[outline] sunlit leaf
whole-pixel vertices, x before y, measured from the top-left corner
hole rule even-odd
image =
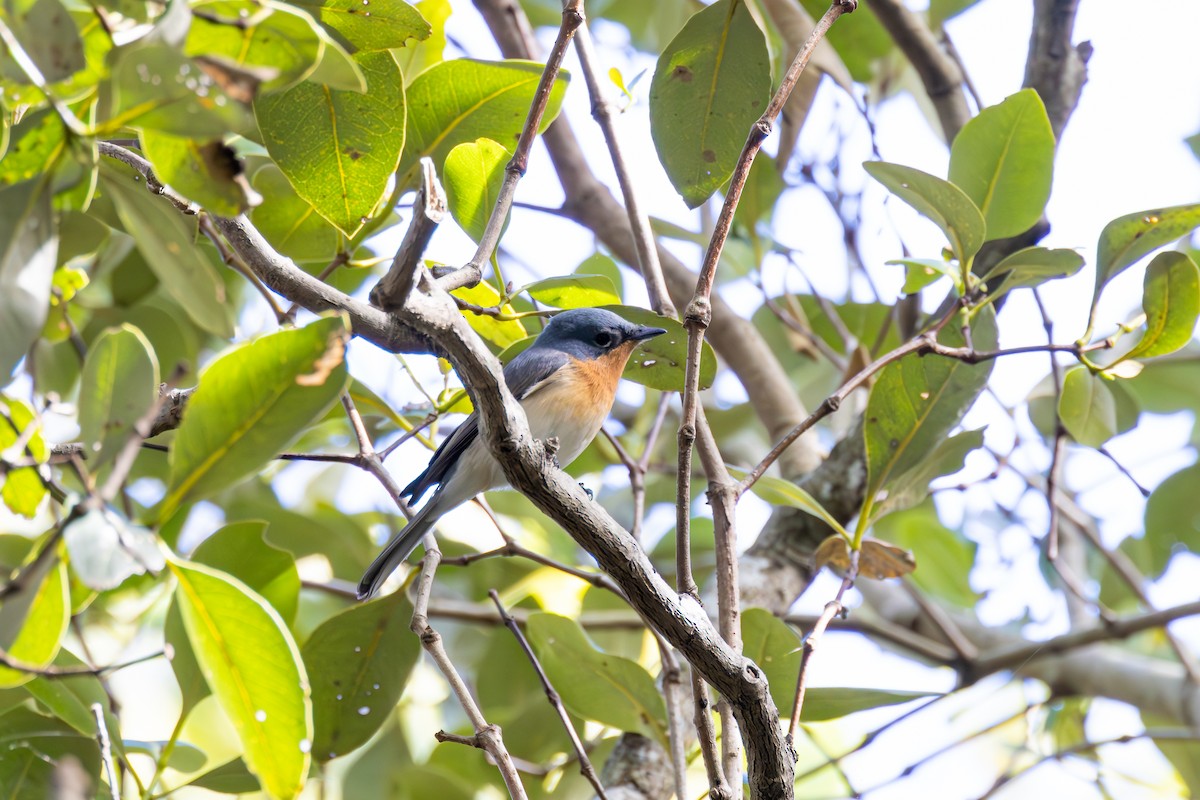
[[[266,542],[264,538],[268,523],[256,521],[241,521],[225,525],[199,544],[190,556],[192,561],[212,567],[240,580],[270,603],[289,626],[295,618],[299,600],[300,580],[294,559],[289,553]]]
[[[989,297],[994,300],[1018,288],[1036,287],[1048,281],[1070,276],[1079,271],[1084,264],[1084,259],[1076,251],[1065,249],[1049,249],[1041,247],[1029,247],[1017,251],[1006,257],[988,271],[982,280],[989,281],[995,278],[1000,278],[999,284],[990,288]]]
[[[196,203],[212,214],[229,217],[235,217],[256,203],[247,192],[248,187],[244,179],[239,179],[241,167],[234,152],[219,140],[204,141],[152,131],[143,131],[140,137],[143,150],[153,165],[157,177],[184,197]]]
[[[1097,267],[1093,307],[1097,301],[1104,286],[1114,277],[1155,249],[1175,241],[1200,226],[1200,204],[1186,205],[1142,211],[1116,218],[1106,225],[1100,235],[1097,247]]]
[[[420,158],[430,156],[439,167],[455,145],[487,137],[506,147],[514,147],[524,125],[528,111],[543,70],[543,64],[512,60],[497,62],[456,59],[434,65],[419,75],[407,89],[409,116],[405,146],[398,170],[399,175],[409,178]],[[559,112],[568,80],[566,72],[562,70],[552,88],[540,130],[544,130]]]
[[[347,331],[346,320],[339,315],[317,320],[304,328],[280,331],[226,352],[204,371],[173,442],[169,458],[171,479],[159,517],[166,521],[185,499],[198,499],[212,494],[252,474],[295,438],[336,400],[348,381],[343,360]]]
[[[446,155],[443,176],[449,209],[460,227],[477,243],[481,239],[496,202],[505,173],[505,167],[512,157],[511,153],[492,139],[482,138],[475,141],[457,145]]]
[[[324,25],[335,32],[355,50],[366,51],[405,47],[409,40],[423,41],[431,34],[431,27],[418,10],[403,0],[368,0],[367,4],[359,0],[299,0],[294,4],[307,11]]]
[[[256,774],[268,793],[277,798],[293,798],[301,791],[307,775],[313,732],[312,712],[307,676],[298,650],[286,626],[269,604],[240,582],[210,568],[175,561],[169,565],[178,582],[176,596],[187,633],[205,677],[240,738],[248,766]]]
[[[363,53],[355,58],[367,81],[367,92],[332,89],[307,80],[287,90],[257,98],[254,110],[268,151],[301,197],[344,233],[351,236],[378,207],[405,142],[405,94],[399,68],[389,51]]]
[[[49,452],[37,418],[30,406],[22,401],[0,395],[0,452],[11,447],[21,439],[25,441],[24,451],[41,464],[48,458]],[[10,512],[32,519],[47,492],[46,486],[35,467],[30,466],[7,470],[2,477],[3,482],[0,488],[0,498]]]
[[[949,166],[949,180],[963,190],[984,215],[987,239],[992,240],[1014,236],[1027,230],[1037,222],[1050,195],[1055,146],[1054,135],[1042,101],[1035,89],[1025,89],[986,109],[966,123],[953,141]]]
[[[823,521],[835,531],[847,538],[849,537],[842,525],[814,498],[805,490],[793,482],[763,474],[751,487],[751,491],[765,501],[773,505],[796,508]],[[748,471],[733,467],[728,467],[730,474],[740,479],[745,479]]]
[[[566,276],[546,278],[526,285],[524,289],[533,299],[545,305],[565,309],[611,305],[619,305],[621,300],[611,280],[603,275],[576,274]]]
[[[451,292],[455,297],[485,309],[496,309],[496,314],[476,312],[468,309],[462,312],[468,323],[482,338],[500,348],[506,348],[526,338],[527,332],[520,319],[500,319],[497,314],[512,317],[516,310],[509,304],[500,305],[501,296],[489,281],[481,281],[473,287],[464,287]]]
[[[312,204],[298,195],[282,171],[273,164],[267,164],[254,173],[253,186],[263,196],[263,203],[250,211],[250,219],[272,246],[283,254],[300,262],[317,262],[325,264],[333,259],[342,242],[342,236],[336,228],[316,211]]]
[[[57,559],[48,558],[30,572],[19,589],[6,597],[0,608],[0,649],[12,658],[36,668],[43,667],[51,663],[58,652],[62,638],[67,629],[70,609],[65,565]],[[18,686],[36,677],[33,673],[0,666],[0,688]]]

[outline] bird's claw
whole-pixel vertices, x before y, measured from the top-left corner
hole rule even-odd
[[[589,501],[594,500],[594,492],[580,481],[579,485],[582,490],[587,494]]]

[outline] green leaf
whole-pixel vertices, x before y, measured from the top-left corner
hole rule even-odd
[[[1200,795],[1200,761],[1196,760],[1194,742],[1186,739],[1153,738],[1154,743],[1174,768],[1180,779],[1187,788],[1187,794],[1193,796]],[[1142,710],[1141,717],[1144,726],[1148,729],[1162,730],[1171,728],[1178,724],[1176,719]]]
[[[86,67],[82,41],[78,30],[69,12],[59,0],[19,0],[5,3],[5,21],[48,83],[66,79]]]
[[[0,384],[6,384],[14,369],[37,338],[45,322],[49,305],[52,277],[56,264],[59,239],[55,225],[48,181],[39,178],[0,189]]]
[[[535,613],[530,616],[526,625],[526,634],[550,680],[568,710],[584,718],[625,731],[639,732],[666,744],[666,713],[664,701],[651,676],[636,662],[604,653],[594,648],[577,622],[555,614]]]
[[[425,70],[443,60],[444,50],[447,43],[445,30],[446,22],[453,11],[449,0],[421,0],[414,5],[432,31],[418,43],[409,43],[401,50],[393,51],[405,77],[406,86]]]
[[[1017,251],[1006,257],[989,270],[983,278],[985,282],[998,278],[1000,282],[989,291],[989,299],[994,300],[1018,288],[1035,287],[1048,281],[1070,276],[1078,272],[1084,264],[1084,259],[1077,252],[1067,249],[1049,249],[1041,247],[1029,247]]]
[[[1114,277],[1155,249],[1181,238],[1200,226],[1200,203],[1138,212],[1120,217],[1107,224],[1101,233],[1097,248],[1097,267],[1093,307],[1097,301],[1103,287]]]
[[[789,625],[762,608],[747,608],[742,615],[743,653],[760,667],[767,677],[775,705],[782,715],[790,715],[795,700],[795,689],[801,658],[802,640]],[[802,721],[811,722],[836,719],[858,711],[906,702],[927,696],[931,693],[892,691],[870,689],[813,687],[807,689],[801,716]]]
[[[176,740],[170,752],[166,757],[166,762],[169,767],[178,771],[188,773],[197,772],[207,764],[207,755],[197,747],[184,741]],[[147,741],[126,739],[123,743],[124,748],[127,753],[135,753],[145,755],[157,761],[162,758],[167,742],[163,741]]]
[[[960,471],[968,454],[983,446],[983,428],[957,434],[937,441],[922,460],[893,479],[885,498],[876,502],[873,509],[873,518],[916,505],[930,495],[930,483],[937,478]]]
[[[113,458],[124,446],[133,433],[134,425],[156,401],[159,381],[159,368],[153,349],[140,330],[131,325],[124,324],[120,327],[105,330],[90,346],[83,366],[79,404],[79,422],[82,439],[91,459],[96,454],[90,468],[95,471],[96,466]]]
[[[471,327],[485,340],[501,348],[505,348],[525,338],[528,333],[519,318],[502,320],[488,314],[478,314],[469,310],[463,310],[463,315]],[[460,299],[484,308],[499,308],[500,313],[507,315],[516,314],[515,309],[509,304],[499,305],[501,298],[494,286],[485,281],[481,281],[473,287],[463,287],[455,290],[451,293]]]
[[[1042,101],[1035,89],[1023,89],[996,105],[983,110],[963,127],[952,143],[948,179],[963,190],[984,215],[987,240],[1017,236],[1037,223],[1050,196],[1055,148],[1054,135]]]
[[[939,227],[945,234],[960,265],[965,265],[978,251],[985,240],[986,226],[983,216],[972,200],[963,191],[953,184],[913,168],[884,162],[865,162],[864,169],[891,192]]]
[[[226,304],[225,287],[214,267],[195,243],[196,222],[180,214],[166,199],[152,195],[132,171],[118,168],[109,162],[104,162],[100,170],[102,190],[113,202],[126,231],[132,235],[147,264],[157,277],[165,290],[199,327],[222,338],[230,338],[233,333],[231,310]]]
[[[446,155],[443,176],[449,209],[457,222],[467,235],[477,242],[481,239],[496,202],[505,174],[505,167],[512,157],[511,153],[500,144],[486,137],[473,142],[457,145]],[[508,220],[507,216],[503,227],[507,228]]]
[[[766,609],[751,607],[744,610],[741,616],[741,633],[743,645],[743,655],[752,660],[765,673],[775,705],[781,716],[790,716],[794,705],[795,691],[802,655],[801,651],[802,641],[793,629]]]
[[[169,456],[170,476],[168,491],[159,518],[167,520],[183,501],[204,498],[253,474],[323,414],[345,388],[347,380],[343,357],[348,331],[346,320],[339,315],[320,319],[303,328],[279,331],[226,352],[204,371],[173,442]]]
[[[244,760],[240,758],[235,758],[190,781],[188,785],[223,794],[242,794],[261,791],[262,787],[259,781],[247,766]]]
[[[868,473],[867,499],[872,503],[881,489],[894,487],[907,471],[922,467],[964,415],[985,385],[991,370],[990,362],[970,365],[957,360],[934,355],[908,356],[882,369],[870,393],[864,428]],[[994,315],[986,307],[976,315],[972,325],[973,345],[980,350],[993,349],[997,338]],[[947,346],[962,346],[961,333],[956,325],[947,325],[938,337]]]
[[[897,259],[886,262],[887,265],[900,265],[906,267],[906,279],[902,289],[903,294],[914,294],[943,277],[950,277],[954,283],[956,291],[961,294],[963,289],[961,270],[954,264],[943,259]]]
[[[181,693],[181,705],[180,716],[185,719],[193,708],[212,693],[208,683],[197,659],[180,611],[178,595],[173,595],[164,622],[163,630],[165,643],[170,649],[170,665]]]
[[[575,274],[565,276],[548,278],[530,283],[523,288],[533,299],[545,305],[565,309],[611,305],[620,305],[621,299],[610,278],[602,275]]]
[[[633,323],[666,329],[667,333],[643,342],[634,351],[621,377],[633,382],[662,391],[682,391],[685,377],[687,352],[687,331],[680,323],[673,319],[661,316],[649,310],[634,306],[621,305],[605,307]],[[699,376],[699,388],[704,389],[709,388],[715,378],[717,359],[706,340],[702,349]]]
[[[61,117],[50,108],[26,114],[12,129],[7,150],[0,149],[3,157],[0,161],[0,187],[27,181],[49,172],[67,149],[66,130]]]
[[[1146,503],[1144,515],[1145,541],[1153,552],[1164,554],[1149,578],[1158,579],[1173,554],[1179,552],[1196,552],[1200,547],[1200,493],[1195,488],[1200,485],[1200,462],[1173,473],[1156,487]]]
[[[978,546],[958,531],[951,530],[942,524],[932,503],[927,501],[918,506],[886,515],[874,522],[874,532],[878,537],[912,552],[921,566],[909,577],[922,591],[931,596],[963,608],[973,608],[980,595],[970,587],[969,576],[974,564]]]
[[[331,89],[307,80],[288,90],[256,99],[255,111],[264,143],[271,155],[301,197],[308,201],[318,212],[347,235],[355,233],[379,205],[404,145],[405,95],[400,71],[390,52],[363,53],[354,58],[367,80],[366,93]]]
[[[719,0],[693,15],[660,55],[651,84],[649,98],[652,137],[660,160],[676,189],[690,208],[697,208],[729,179],[753,124],[765,108],[771,91],[770,58],[764,36],[744,0]]]
[[[188,56],[216,57],[222,62],[265,78],[261,88],[268,91],[285,88],[306,77],[314,70],[322,52],[322,42],[311,20],[287,5],[266,0],[255,2],[248,0],[217,0],[194,5],[192,18],[184,48]]]
[[[429,156],[437,166],[442,164],[450,150],[459,144],[487,137],[505,145],[515,145],[524,124],[544,67],[538,63],[512,60],[491,62],[468,59],[456,59],[434,65],[419,75],[408,88],[408,125],[404,151],[397,172],[403,179],[403,185],[411,186],[419,158]],[[539,132],[545,129],[559,113],[569,77],[565,71],[560,71],[550,94]]]
[[[73,572],[86,587],[98,591],[104,591],[115,587],[131,576],[158,572],[165,564],[156,536],[146,528],[133,525],[109,508],[91,510],[67,526],[63,534]]]
[[[87,737],[94,737],[98,731],[91,706],[97,703],[105,710],[105,719],[112,746],[118,754],[125,749],[120,734],[119,720],[109,707],[109,697],[98,677],[94,675],[80,674],[79,675],[50,677],[38,676],[23,687],[59,719]],[[65,649],[61,649],[53,661],[55,667],[75,668],[85,666],[83,661]]]
[[[1200,269],[1187,254],[1175,251],[1167,251],[1156,256],[1147,268],[1144,280],[1143,306],[1146,316],[1146,330],[1138,344],[1127,354],[1126,358],[1146,358],[1170,354],[1184,347],[1192,338],[1200,311]]]
[[[866,688],[828,688],[816,687],[806,692],[805,706],[802,715],[802,720],[815,722],[836,719],[861,711],[904,703],[923,698],[934,696],[933,692],[870,689]]]
[[[40,429],[26,437],[29,427],[40,428],[40,422],[30,406],[19,400],[0,395],[0,453],[14,445],[19,439],[28,438],[23,452],[14,454],[19,457],[27,453],[40,463],[45,463],[50,453]],[[48,492],[35,467],[23,467],[7,471],[2,477],[4,483],[0,487],[0,498],[11,512],[31,519],[36,515],[39,505]]]
[[[28,708],[21,707],[11,710],[3,716],[3,723],[0,727],[0,752],[5,752],[5,757],[0,759],[0,787],[4,788],[6,798],[52,798],[57,792],[51,790],[55,762],[69,756],[78,759],[85,773],[95,781],[100,782],[100,754],[95,738],[90,736],[81,736],[64,721],[41,715]],[[104,800],[111,797],[106,785],[95,796]],[[32,761],[26,761],[20,751],[26,748],[35,755]]]
[[[133,48],[121,48],[115,51],[111,80],[102,87],[111,90],[111,96],[100,99],[99,135],[111,135],[126,127],[153,129],[180,136],[214,138],[245,129],[251,120],[244,107],[228,97],[215,81],[176,49],[165,45],[154,44]],[[153,81],[147,76],[156,76],[160,81]]]
[[[795,508],[825,522],[831,528],[845,537],[849,536],[839,521],[835,518],[814,498],[805,490],[793,482],[763,474],[749,490],[771,505]],[[744,479],[749,471],[734,467],[728,467],[730,474],[740,479]]]
[[[272,607],[245,585],[210,568],[184,562],[169,564],[178,581],[176,596],[183,621],[199,664],[219,703],[239,734],[248,766],[273,798],[293,798],[302,790],[309,767],[313,725],[307,676],[298,650],[286,626]]]
[[[291,625],[296,615],[301,584],[294,558],[289,553],[266,542],[264,536],[268,523],[259,521],[242,521],[228,524],[219,529],[199,544],[191,555],[191,560],[224,572],[244,583],[271,604],[286,624]]]
[[[199,141],[190,138],[174,136],[151,130],[141,132],[140,139],[143,150],[153,165],[157,177],[180,194],[215,215],[233,217],[248,209],[251,203],[245,189],[244,179],[237,180],[241,174],[241,167],[234,152],[219,140]]]
[[[1083,366],[1077,366],[1066,373],[1059,402],[1059,415],[1063,425],[1078,443],[1091,447],[1099,447],[1116,433],[1117,425],[1115,400],[1104,380]]]
[[[367,4],[359,0],[297,0],[295,5],[307,11],[327,28],[335,32],[356,51],[370,51],[404,47],[409,40],[421,41],[430,36],[431,28],[417,9],[402,0],[368,0]]]
[[[0,609],[0,649],[13,658],[35,667],[44,667],[52,662],[59,650],[61,640],[67,629],[70,613],[70,607],[65,565],[56,558],[49,558],[33,571],[20,589],[6,597]],[[0,688],[22,685],[36,676],[0,665]]]
[[[300,197],[279,168],[273,164],[267,164],[255,172],[252,185],[263,197],[263,203],[252,210],[250,216],[253,223],[274,248],[283,254],[300,262],[316,262],[327,264],[337,253],[342,243],[342,236],[337,229],[321,216],[309,202]]]
[[[313,756],[321,762],[349,753],[368,741],[390,716],[402,693],[420,653],[420,642],[407,627],[413,609],[401,591],[371,602],[355,605],[323,622],[305,643],[302,652],[306,667],[311,676],[315,732]]]

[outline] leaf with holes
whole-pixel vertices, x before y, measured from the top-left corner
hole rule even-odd
[[[1153,259],[1147,269],[1144,280],[1143,306],[1146,316],[1146,330],[1138,344],[1129,352],[1126,358],[1146,358],[1170,354],[1185,346],[1192,339],[1200,309],[1200,269],[1186,253],[1167,251],[1160,254]]]
[[[765,109],[771,89],[770,58],[763,33],[744,0],[719,0],[694,14],[660,55],[651,84],[649,99],[652,137],[660,159],[675,188],[690,208],[696,208],[729,180],[753,123]]]
[[[1120,217],[1109,222],[1102,231],[1097,245],[1097,265],[1093,307],[1093,311],[1103,287],[1114,277],[1155,249],[1179,239],[1200,226],[1200,203],[1137,212]]]
[[[409,40],[421,41],[429,37],[432,28],[417,9],[402,0],[296,0],[295,5],[307,11],[327,28],[333,31],[356,51],[368,51],[405,47]]]
[[[287,90],[258,98],[253,105],[266,148],[298,193],[326,219],[348,236],[357,231],[380,204],[405,143],[405,93],[399,68],[389,51],[361,53],[354,58],[367,80],[366,93],[332,88],[307,80]]]
[[[312,684],[314,727],[314,756],[320,763],[348,753],[367,742],[391,716],[420,653],[420,642],[407,627],[413,608],[401,591],[367,603],[354,605],[323,622],[305,642],[302,653]]]

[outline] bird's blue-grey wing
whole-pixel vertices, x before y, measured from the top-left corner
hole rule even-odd
[[[472,413],[454,432],[441,443],[425,470],[402,491],[401,496],[409,498],[414,504],[431,488],[444,482],[450,476],[460,457],[475,440],[479,432],[479,421],[477,413]],[[560,351],[543,348],[530,348],[517,355],[504,369],[504,376],[510,392],[521,401],[552,375],[567,361],[568,357]]]

